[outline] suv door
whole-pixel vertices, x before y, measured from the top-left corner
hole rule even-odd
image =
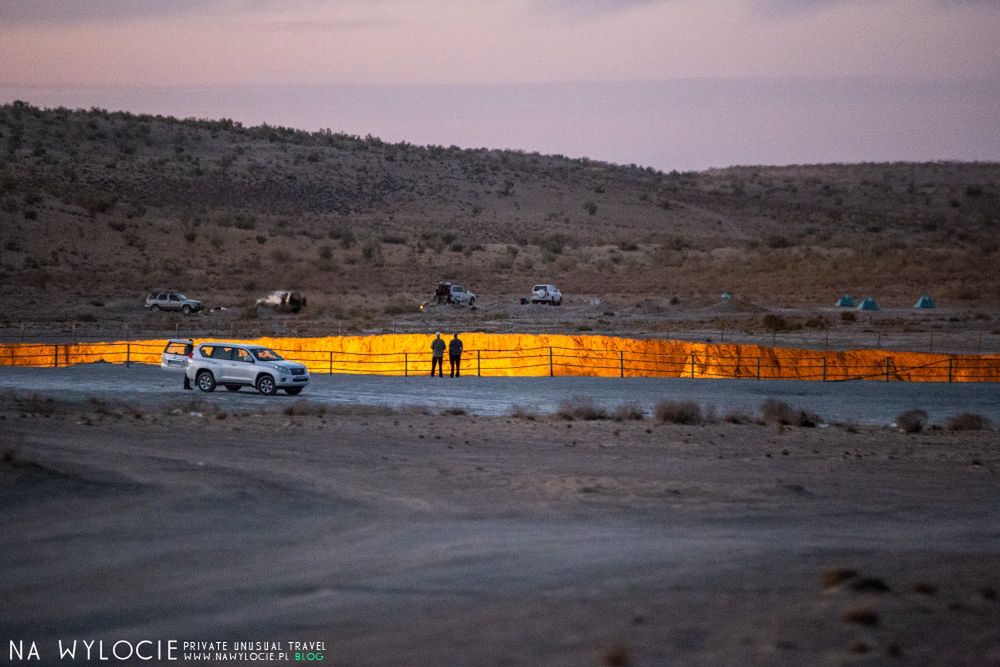
[[[189,340],[181,340],[171,339],[167,343],[161,356],[161,368],[165,370],[176,372],[185,372],[189,359],[188,355],[192,348],[193,343]]]
[[[252,355],[247,349],[241,348],[234,348],[234,352],[232,365],[233,379],[252,385],[256,378],[257,372],[256,363]]]
[[[168,296],[168,299],[166,303],[163,307],[167,310],[180,310],[182,305],[178,294],[174,293],[170,293]]]

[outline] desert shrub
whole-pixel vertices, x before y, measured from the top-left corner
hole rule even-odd
[[[420,305],[401,296],[397,296],[384,307],[385,315],[400,315],[410,313],[415,313],[420,311]]]
[[[841,312],[840,316],[841,322],[854,322],[858,319],[855,313],[850,311],[845,312]]]
[[[640,421],[644,419],[645,413],[641,407],[635,404],[625,403],[616,407],[612,414],[612,418],[616,421],[620,422],[627,421]]]
[[[595,215],[598,209],[597,205],[593,201],[588,201],[583,204],[583,209],[590,215]]]
[[[975,413],[961,413],[951,417],[946,421],[945,426],[948,430],[957,431],[970,431],[987,430],[991,428],[991,424],[990,420],[983,416]]]
[[[535,411],[525,406],[519,405],[513,405],[508,412],[508,416],[519,419],[534,420],[538,419],[538,413]]]
[[[567,420],[578,420],[585,421],[601,420],[609,418],[606,410],[596,405],[591,397],[587,397],[579,396],[563,400],[560,404],[556,414],[560,417]]]
[[[654,416],[656,420],[662,423],[691,424],[698,424],[702,423],[703,417],[701,409],[699,405],[691,401],[679,401],[665,400],[657,403],[654,408]]]
[[[362,256],[365,261],[371,263],[376,266],[381,266],[384,262],[382,251],[382,246],[381,242],[378,238],[372,237],[366,242],[362,248]]]
[[[562,253],[568,241],[567,235],[556,233],[541,239],[538,243],[539,247],[545,252],[556,254]]]
[[[734,408],[729,410],[724,413],[723,418],[725,422],[736,424],[747,424],[755,422],[755,418],[743,410]]]
[[[803,410],[794,408],[785,402],[767,398],[761,405],[762,416],[765,423],[794,426],[813,427],[821,420],[818,416]]]
[[[896,424],[899,429],[907,433],[917,433],[922,431],[927,425],[928,414],[924,410],[916,409],[911,409],[899,414],[896,418]]]
[[[266,243],[267,242],[267,238],[266,236],[262,234],[257,234],[259,235],[256,235],[255,239],[257,243],[262,245]]]
[[[441,415],[444,416],[464,416],[468,414],[467,410],[461,407],[450,407],[442,410]]]
[[[325,405],[301,399],[284,408],[283,413],[288,416],[323,416],[328,411]]]
[[[622,241],[617,245],[621,251],[628,252],[633,252],[638,250],[639,248],[637,244],[631,241]]]
[[[328,244],[320,245],[317,251],[319,258],[327,260],[332,259],[333,253],[331,246]]]
[[[766,239],[766,243],[769,248],[778,249],[790,247],[791,243],[787,238],[781,235],[775,234],[770,236]]]
[[[779,315],[772,314],[768,314],[763,317],[762,324],[766,330],[775,332],[780,331],[786,331],[790,330],[791,326],[785,318]]]

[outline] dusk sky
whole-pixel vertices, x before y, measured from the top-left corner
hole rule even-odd
[[[387,140],[534,150],[681,170],[743,164],[943,159],[999,160],[1000,149],[1000,2],[993,0],[411,0],[0,0],[0,101],[22,99],[41,106],[100,107],[185,116],[215,117],[380,136]]]

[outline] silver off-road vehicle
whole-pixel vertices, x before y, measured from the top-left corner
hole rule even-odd
[[[182,347],[164,349],[161,365],[165,368],[183,368],[189,380],[202,391],[211,392],[220,384],[230,391],[238,391],[243,387],[253,387],[262,394],[273,396],[280,388],[290,395],[298,395],[310,381],[308,369],[303,364],[285,360],[278,354],[265,346],[226,342],[207,342],[196,345],[186,360],[176,358]]]
[[[181,312],[186,314],[200,312],[205,307],[201,301],[190,299],[184,295],[178,292],[154,292],[147,296],[144,303],[145,307],[153,311],[172,311]]]

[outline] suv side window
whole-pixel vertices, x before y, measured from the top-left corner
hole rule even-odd
[[[169,300],[172,301],[179,301],[179,298],[177,294],[173,294],[173,293],[169,295]]]
[[[235,348],[235,360],[246,363],[253,363],[253,359],[251,355],[247,350],[240,348]]]
[[[213,358],[215,348],[211,346],[202,346],[200,349],[200,355],[205,358]]]

